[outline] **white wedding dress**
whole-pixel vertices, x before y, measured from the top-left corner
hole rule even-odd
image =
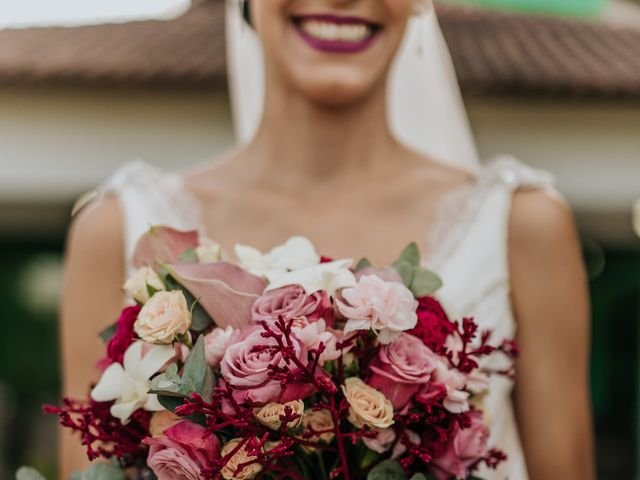
[[[476,181],[471,187],[454,193],[442,204],[438,226],[428,238],[415,240],[428,242],[432,246],[426,266],[436,271],[444,279],[444,287],[436,294],[450,316],[455,319],[473,315],[482,329],[493,329],[494,341],[515,336],[516,325],[511,306],[507,248],[508,222],[513,192],[520,188],[538,188],[551,189],[552,179],[548,173],[530,168],[510,157],[500,157],[482,167],[477,167]],[[102,185],[101,192],[118,195],[124,216],[126,254],[128,260],[138,237],[152,225],[167,225],[179,229],[197,230],[204,234],[198,202],[188,193],[179,174],[160,170],[142,161],[134,161],[124,165]],[[511,401],[512,382],[506,378],[494,377],[484,406],[491,425],[490,446],[498,448],[507,454],[508,460],[495,471],[483,470],[477,476],[487,480],[527,480],[527,472]]]

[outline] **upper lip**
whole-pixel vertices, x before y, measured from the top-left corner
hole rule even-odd
[[[354,16],[347,16],[332,14],[304,14],[300,15],[294,15],[291,17],[296,23],[305,20],[313,20],[338,24],[364,24],[373,28],[381,28],[381,24],[372,21],[365,18]]]

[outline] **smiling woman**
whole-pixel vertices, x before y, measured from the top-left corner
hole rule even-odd
[[[11,2],[3,6],[0,10],[0,28],[7,27],[53,25],[76,25],[151,19],[164,19],[179,15],[188,9],[191,2],[187,0],[140,0],[133,2],[125,0],[114,0],[107,2],[96,0],[63,0],[52,2],[45,0],[23,0],[19,2]]]

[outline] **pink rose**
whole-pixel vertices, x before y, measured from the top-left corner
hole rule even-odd
[[[147,462],[149,466],[160,480],[205,480],[206,477],[202,473],[204,469],[211,468],[213,460],[218,458],[220,450],[220,440],[214,435],[206,436],[206,431],[204,427],[189,421],[182,421],[165,430],[162,436],[155,438],[146,438],[143,442],[150,446]]]
[[[326,291],[318,291],[309,295],[301,285],[287,285],[265,293],[254,302],[252,312],[253,320],[257,322],[265,321],[274,323],[281,315],[286,321],[295,320],[301,320],[307,322],[317,321],[320,317],[329,317],[324,320],[331,324],[333,320],[331,302]]]
[[[370,367],[372,374],[367,383],[384,393],[386,397],[390,399],[395,409],[399,410],[406,406],[413,396],[421,390],[424,384],[428,383],[438,364],[438,360],[435,354],[418,338],[408,334],[403,334],[390,344],[381,346],[376,357],[372,361]]]
[[[410,290],[405,286],[396,282],[386,282],[375,275],[367,275],[360,278],[355,287],[348,287],[341,290],[341,295],[344,300],[336,299],[336,304],[341,314],[348,318],[343,332],[348,333],[360,330],[373,330],[378,336],[379,343],[388,344],[400,336],[402,332],[415,328],[417,321],[416,311],[418,304]]]
[[[438,480],[446,480],[453,476],[462,478],[466,478],[469,474],[469,469],[487,455],[487,445],[490,432],[488,426],[483,422],[481,412],[477,411],[473,411],[469,413],[471,424],[468,428],[458,430],[455,434],[446,452],[441,456],[433,460],[433,468],[432,472]]]
[[[220,364],[221,373],[226,382],[232,389],[233,397],[237,402],[255,405],[262,405],[272,402],[284,403],[306,397],[311,393],[309,385],[288,385],[284,390],[279,380],[273,378],[272,366],[284,369],[289,367],[281,353],[275,353],[263,347],[277,347],[277,341],[271,337],[267,338],[263,337],[264,329],[255,326],[244,329],[240,335],[235,335],[227,349]],[[304,364],[308,364],[308,351],[306,345],[294,335],[290,335],[293,345],[293,354]]]

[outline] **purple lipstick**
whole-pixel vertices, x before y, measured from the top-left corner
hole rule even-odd
[[[293,18],[295,27],[303,40],[313,48],[326,52],[335,53],[356,53],[366,50],[376,39],[381,29],[379,25],[357,17],[351,17],[331,15],[307,15]]]

